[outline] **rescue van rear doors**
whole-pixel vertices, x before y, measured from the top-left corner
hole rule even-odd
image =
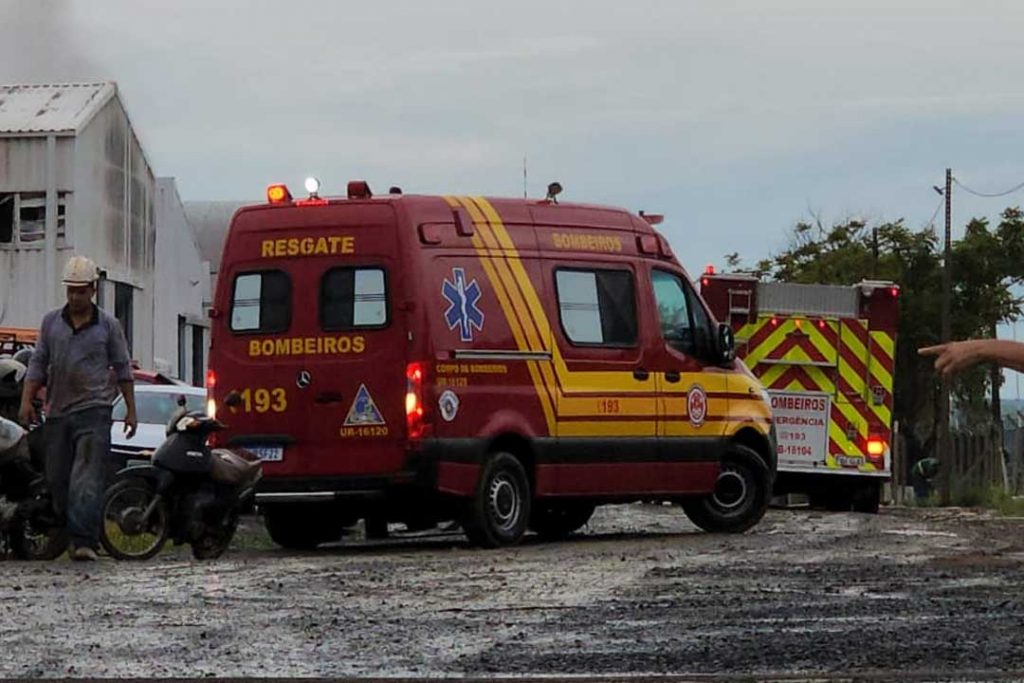
[[[280,208],[272,206],[244,210],[234,219],[229,247],[231,256],[220,275],[230,288],[225,333],[215,337],[218,358],[216,383],[232,394],[220,417],[230,425],[235,442],[254,450],[264,459],[267,485],[289,488],[289,477],[371,476],[394,472],[402,467],[405,434],[406,332],[393,303],[405,276],[398,266],[394,209],[388,204],[352,203],[343,207],[311,206]]]

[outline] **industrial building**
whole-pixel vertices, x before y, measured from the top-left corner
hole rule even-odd
[[[0,85],[0,327],[36,327],[46,311],[64,304],[64,292],[60,280],[63,265],[73,252],[91,257],[102,269],[97,302],[122,322],[134,360],[142,367],[159,369],[191,382],[202,379],[206,348],[204,301],[209,295],[209,267],[200,257],[193,230],[186,219],[172,179],[157,180],[113,82],[95,83]]]

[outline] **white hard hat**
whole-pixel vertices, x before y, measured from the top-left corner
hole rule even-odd
[[[70,258],[65,267],[62,280],[64,285],[73,286],[84,286],[92,284],[98,279],[98,270],[96,264],[90,259],[84,256],[76,255]]]

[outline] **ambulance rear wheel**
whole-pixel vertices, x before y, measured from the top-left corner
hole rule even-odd
[[[487,548],[513,545],[519,542],[525,533],[530,518],[531,498],[529,484],[523,465],[510,453],[499,452],[490,454],[484,461],[475,493],[468,503],[463,520],[463,529],[472,544]]]
[[[755,451],[741,444],[731,444],[721,463],[721,470],[713,492],[703,497],[682,500],[683,510],[692,522],[705,531],[738,533],[745,531],[759,522],[764,515],[771,497],[771,477],[769,469]]]
[[[592,516],[595,509],[595,504],[576,501],[562,501],[543,504],[534,501],[533,510],[530,517],[529,528],[546,540],[559,540],[565,538],[586,524]]]
[[[330,515],[335,511],[324,505],[294,504],[278,504],[263,507],[264,522],[268,533],[274,543],[289,550],[312,550],[322,543],[337,541],[341,538],[344,528],[344,520],[338,519]]]

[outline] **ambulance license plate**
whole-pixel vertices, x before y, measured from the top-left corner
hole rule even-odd
[[[244,448],[256,455],[261,461],[272,462],[283,461],[283,446],[261,446],[251,445]]]

